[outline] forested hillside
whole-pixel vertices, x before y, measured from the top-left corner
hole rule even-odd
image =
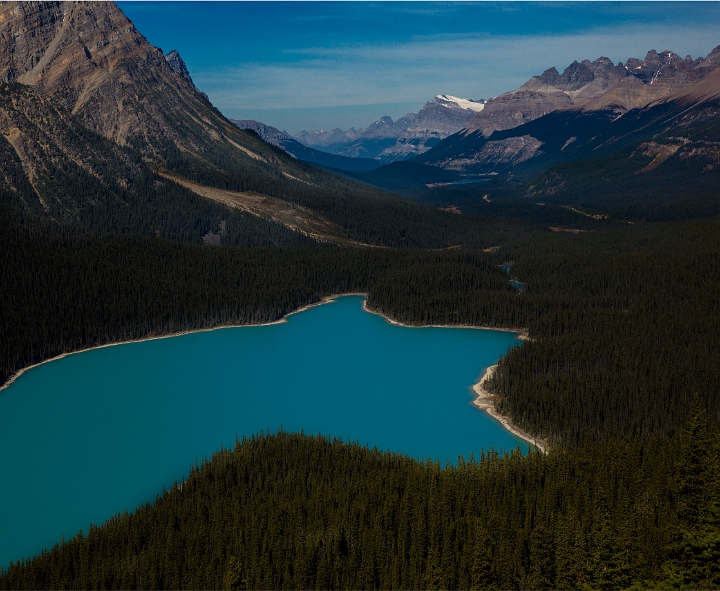
[[[3,231],[0,235],[0,278],[5,289],[0,290],[0,378],[3,382],[21,368],[68,351],[113,342],[229,324],[261,323],[275,320],[300,307],[319,301],[325,295],[369,290],[385,276],[447,266],[467,276],[456,289],[468,289],[492,306],[494,298],[511,299],[515,292],[502,273],[483,252],[321,247],[305,248],[212,248],[141,236],[94,233],[62,226],[0,206]]]
[[[340,442],[296,434],[263,435],[238,442],[234,450],[221,451],[208,463],[193,469],[188,479],[132,514],[119,516],[23,565],[16,564],[0,574],[0,588],[305,589],[313,588],[384,589],[623,589],[633,584],[637,588],[715,588],[720,581],[716,560],[719,543],[717,502],[720,494],[717,459],[720,436],[708,433],[702,412],[694,412],[678,442],[656,438],[650,447],[637,443],[524,456],[518,452],[501,457],[492,452],[452,468]]]

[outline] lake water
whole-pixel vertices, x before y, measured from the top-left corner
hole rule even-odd
[[[459,455],[479,454],[481,449],[508,450],[528,446],[472,405],[471,387],[487,368],[517,342],[514,333],[454,328],[403,328],[362,310],[360,296],[349,296],[289,317],[287,322],[269,326],[226,329],[97,349],[44,364],[26,373],[0,394],[0,565],[34,555],[91,524],[100,524],[118,512],[131,511],[183,478],[192,466],[220,448],[233,446],[236,437],[280,429],[335,436],[418,458],[456,461]]]

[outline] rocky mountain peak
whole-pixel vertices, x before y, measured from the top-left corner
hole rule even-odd
[[[113,2],[9,2],[0,4],[0,79],[36,88],[75,117],[85,127],[122,145],[133,143],[142,146],[143,156],[160,161],[166,145],[177,145],[196,154],[216,145],[227,130],[237,131],[235,127],[208,108],[208,104],[184,76],[178,76],[161,50],[151,45]],[[181,61],[172,60],[178,67]]]
[[[536,77],[546,84],[553,85],[557,82],[560,77],[560,74],[554,66],[544,71],[540,76]]]
[[[720,46],[717,46],[707,55],[705,59],[696,63],[696,68],[714,68],[720,65]]]
[[[362,134],[366,137],[389,137],[391,131],[395,125],[392,118],[389,116],[385,115],[370,125]]]
[[[177,50],[173,50],[164,56],[172,70],[179,74],[188,81],[192,88],[196,90],[197,89],[191,78],[190,74],[184,61]]]
[[[595,77],[593,70],[583,63],[575,61],[564,70],[558,84],[553,85],[562,90],[566,90],[570,91],[579,89],[593,81]]]

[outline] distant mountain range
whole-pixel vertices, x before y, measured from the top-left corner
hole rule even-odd
[[[536,174],[557,163],[592,157],[625,146],[632,138],[649,137],[640,130],[630,131],[632,117],[625,114],[677,101],[694,93],[689,87],[699,84],[720,66],[720,46],[703,58],[682,57],[671,51],[649,51],[644,59],[630,58],[624,63],[615,64],[607,57],[573,62],[561,74],[554,66],[534,76],[519,88],[485,101],[470,101],[446,95],[438,95],[416,114],[411,113],[396,121],[384,116],[364,130],[301,131],[294,139],[305,145],[324,152],[354,158],[362,157],[376,159],[385,164],[396,161],[409,160],[466,175],[511,172],[527,177]],[[616,131],[622,128],[623,139],[615,136]],[[604,138],[602,148],[597,145],[600,137]],[[340,163],[337,168],[351,169]],[[674,109],[665,107],[668,114]]]
[[[369,171],[382,165],[379,160],[366,158],[353,158],[334,154],[309,147],[303,144],[286,132],[253,120],[240,120],[230,119],[238,128],[255,132],[265,141],[282,149],[297,159],[329,168],[353,172]]]
[[[425,152],[441,140],[464,128],[474,115],[482,111],[485,105],[484,101],[473,101],[446,95],[438,95],[424,105],[418,113],[410,113],[394,122],[390,116],[384,116],[363,130],[358,131],[353,128],[346,131],[335,129],[328,131],[321,130],[310,132],[303,130],[294,138],[307,146],[335,154],[355,158],[363,157],[377,159],[384,163],[408,159]]]
[[[720,46],[704,58],[681,57],[671,51],[649,51],[643,61],[631,57],[625,64],[614,65],[608,58],[602,57],[594,61],[573,62],[562,74],[551,68],[532,78],[518,89],[489,100],[484,109],[470,120],[463,130],[439,143],[433,149],[418,157],[417,161],[455,171],[472,174],[525,169],[536,172],[553,163],[594,156],[619,148],[633,135],[627,127],[640,109],[651,109],[682,100],[684,104],[693,93],[691,86],[701,83],[720,66]],[[613,129],[622,130],[620,138]],[[668,125],[683,126],[677,121]]]
[[[58,220],[104,230],[134,232],[199,241],[220,236],[221,222],[231,221],[221,239],[229,244],[242,240],[240,211],[264,218],[261,244],[277,243],[277,232],[323,239],[393,244],[403,239],[404,217],[411,219],[415,211],[366,185],[324,173],[302,160],[393,191],[489,178],[495,183],[512,178],[527,199],[610,208],[628,217],[661,217],[670,205],[685,208],[685,215],[712,215],[717,210],[720,162],[720,46],[703,58],[682,57],[671,51],[649,51],[643,60],[632,58],[616,65],[604,57],[570,64],[562,73],[552,67],[512,91],[486,101],[472,101],[447,95],[433,97],[420,111],[395,121],[384,116],[364,130],[304,132],[295,137],[259,122],[226,119],[196,87],[179,53],[154,48],[112,2],[0,3],[0,102],[0,194],[13,205]],[[279,201],[297,204],[290,220]],[[361,212],[368,217],[360,235],[355,219]],[[232,198],[205,190],[202,186],[233,192]],[[373,214],[371,208],[387,208],[389,218]],[[392,231],[376,224],[392,217]],[[332,228],[329,236],[319,236],[317,227]],[[366,206],[354,210],[359,199]]]

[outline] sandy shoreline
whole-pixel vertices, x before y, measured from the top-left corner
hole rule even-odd
[[[489,330],[516,333],[519,340],[529,340],[528,331],[526,328],[509,328],[489,326],[463,325],[458,324],[448,325],[439,325],[437,324],[427,325],[405,324],[388,317],[380,312],[371,309],[367,307],[367,298],[362,303],[363,310],[369,313],[377,315],[381,317],[391,324],[408,328],[457,328],[468,329]],[[361,295],[366,296],[366,294],[343,294],[346,295]]]
[[[454,325],[415,325],[401,323],[367,307],[367,294],[359,292],[326,295],[319,301],[299,308],[272,322],[256,324],[224,325],[208,328],[184,331],[132,340],[104,344],[75,351],[67,352],[22,369],[17,372],[4,384],[0,388],[0,392],[7,388],[26,372],[41,365],[73,355],[96,349],[175,337],[195,333],[233,328],[267,326],[279,324],[286,322],[289,316],[300,313],[315,307],[335,301],[337,297],[350,296],[361,296],[365,298],[362,304],[363,310],[381,317],[391,324],[408,328],[460,328],[503,331],[517,333],[519,340],[528,340],[527,329],[515,329],[486,326]],[[480,409],[485,411],[499,422],[506,430],[536,446],[545,453],[547,445],[544,441],[534,438],[511,423],[508,417],[501,415],[494,410],[493,395],[484,389],[483,384],[494,372],[496,365],[488,368],[478,384],[472,386],[478,398],[472,403]]]
[[[495,397],[492,393],[485,389],[485,383],[494,375],[497,365],[494,365],[487,368],[484,374],[478,383],[473,386],[473,390],[477,396],[473,403],[477,408],[486,412],[503,426],[508,431],[538,448],[538,449],[547,455],[548,446],[546,441],[532,436],[515,425],[511,422],[510,418],[497,412],[495,408]]]

